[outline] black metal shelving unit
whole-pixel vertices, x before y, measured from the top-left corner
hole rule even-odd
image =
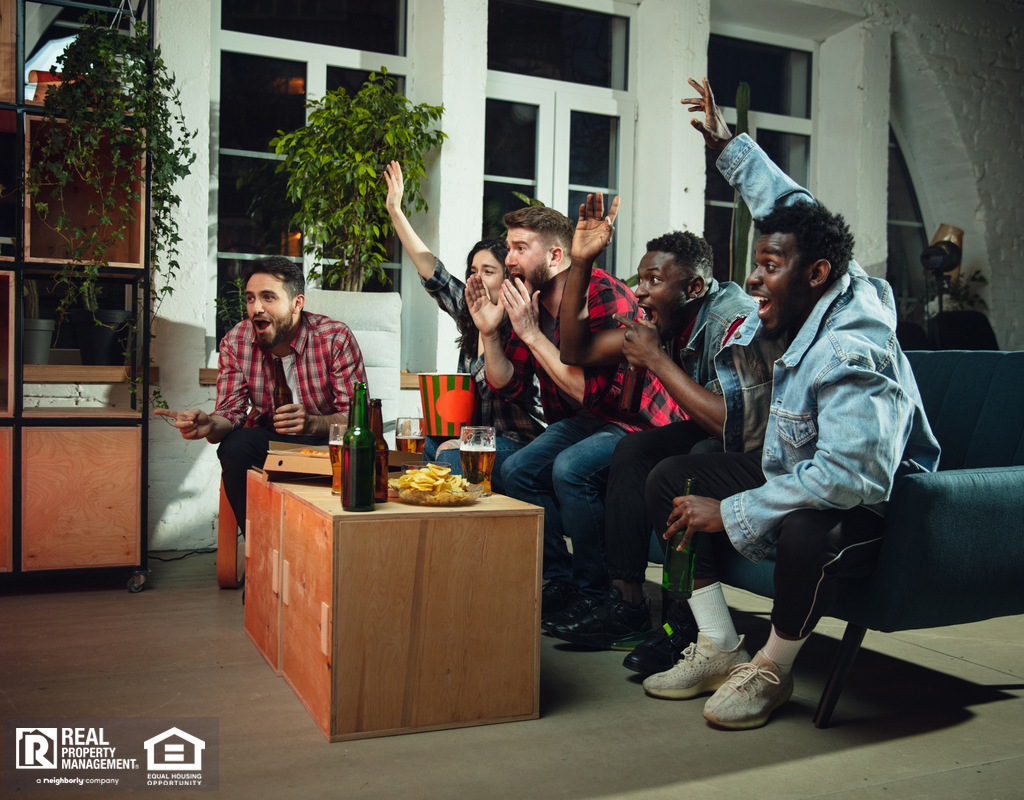
[[[129,267],[113,265],[103,270],[104,283],[126,287],[138,331],[127,369],[138,390],[130,394],[130,409],[101,409],[87,414],[66,409],[47,412],[24,406],[25,366],[23,362],[23,295],[25,278],[45,278],[55,273],[60,265],[31,259],[27,251],[24,188],[26,152],[26,117],[41,114],[41,105],[25,102],[26,10],[59,9],[64,15],[92,11],[111,15],[112,21],[120,10],[105,3],[59,0],[0,0],[0,15],[8,16],[2,27],[7,31],[14,13],[14,97],[0,97],[0,115],[14,119],[14,150],[0,157],[11,157],[18,186],[3,189],[15,194],[13,230],[0,232],[0,272],[10,273],[14,289],[10,312],[14,322],[8,380],[13,389],[13,402],[0,416],[0,429],[8,428],[10,440],[9,487],[10,555],[6,579],[3,575],[3,538],[0,534],[0,579],[16,586],[28,576],[90,571],[126,571],[129,592],[140,591],[148,573],[148,488],[151,288],[150,251],[150,164],[147,158],[141,206],[144,217],[140,264]],[[88,431],[97,428],[138,430],[138,558],[127,564],[70,564],[52,568],[25,566],[23,549],[25,471],[23,467],[25,433],[42,428]],[[67,383],[112,384],[110,368],[74,368],[75,372],[86,379]],[[154,30],[154,3],[141,0],[132,16],[144,13],[152,45]],[[68,497],[72,497],[76,487],[72,476],[67,487]],[[129,0],[124,0],[120,13],[124,14]],[[46,373],[35,367],[34,376]],[[59,378],[43,382],[59,383]]]

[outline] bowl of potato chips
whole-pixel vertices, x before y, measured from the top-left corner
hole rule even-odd
[[[396,491],[402,500],[414,504],[434,506],[459,506],[474,503],[482,496],[485,488],[481,485],[471,484],[461,476],[451,474],[450,466],[435,462],[427,462],[422,465],[412,465],[398,478],[389,479],[389,486]]]

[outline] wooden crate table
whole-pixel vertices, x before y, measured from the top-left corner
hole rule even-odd
[[[539,714],[539,638],[543,513],[541,509],[497,494],[464,508],[432,508],[391,501],[368,513],[346,513],[326,482],[270,482],[261,471],[249,471],[247,497],[245,631],[272,668],[288,682],[329,741],[538,718]]]

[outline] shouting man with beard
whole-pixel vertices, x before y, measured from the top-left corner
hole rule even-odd
[[[772,340],[786,348],[776,363],[762,454],[731,448],[727,422],[726,452],[670,457],[654,468],[645,487],[649,513],[665,539],[684,527],[686,544],[696,534],[698,543],[693,594],[688,602],[699,627],[697,639],[670,670],[646,678],[643,689],[653,697],[682,700],[713,692],[703,709],[703,717],[718,728],[743,729],[760,727],[793,693],[792,667],[799,650],[836,595],[838,579],[868,573],[881,542],[884,510],[894,483],[903,474],[936,470],[940,451],[924,413],[913,372],[895,337],[896,313],[891,286],[866,274],[853,258],[854,238],[841,215],[828,211],[784,173],[746,134],[733,137],[705,79],[703,85],[690,81],[699,96],[681,101],[707,118],[691,121],[710,147],[721,151],[716,165],[749,206],[760,233],[755,245],[756,267],[746,281],[759,306],[756,314],[748,317],[715,362],[723,388],[742,381],[741,363],[753,341]],[[774,555],[774,598],[768,642],[751,658],[734,626],[718,578],[718,566],[735,551],[755,562]],[[683,496],[681,490],[687,477],[697,480],[698,493]]]
[[[545,508],[542,617],[559,612],[575,597],[585,597],[596,603],[605,595],[607,581],[603,553],[603,496],[610,457],[617,441],[627,433],[651,427],[650,417],[619,409],[617,365],[583,369],[561,363],[559,326],[567,321],[562,304],[574,233],[570,219],[552,208],[529,206],[506,214],[508,254],[505,261],[512,278],[502,283],[499,306],[490,302],[480,277],[472,276],[466,285],[466,299],[483,341],[487,383],[501,396],[513,400],[531,388],[534,377],[539,381],[542,407],[549,427],[532,442],[507,458],[502,467],[502,479],[508,495]],[[636,315],[636,299],[626,285],[597,268],[585,304],[589,326],[596,331],[619,327],[615,314],[631,319]],[[513,335],[502,349],[498,329],[504,309],[513,325]],[[581,218],[578,228],[585,230],[606,221]],[[615,199],[606,223],[610,226],[618,207]],[[565,545],[565,535],[573,542],[572,554]]]
[[[349,404],[357,382],[367,381],[360,349],[350,329],[345,324],[303,310],[305,286],[301,266],[280,256],[251,261],[242,272],[246,285],[247,317],[226,334],[220,344],[216,409],[210,415],[197,408],[182,412],[158,409],[154,413],[171,418],[185,440],[203,439],[218,444],[225,493],[237,520],[245,520],[247,470],[263,463],[272,440],[308,445],[326,445],[331,424],[346,425]],[[279,359],[294,402],[274,410],[275,365]]]

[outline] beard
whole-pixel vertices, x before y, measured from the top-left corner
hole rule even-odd
[[[284,320],[269,318],[270,325],[266,330],[262,331],[256,328],[256,343],[263,350],[268,351],[274,348],[284,340],[290,326],[285,324]],[[255,326],[254,320],[250,319],[250,322]]]

